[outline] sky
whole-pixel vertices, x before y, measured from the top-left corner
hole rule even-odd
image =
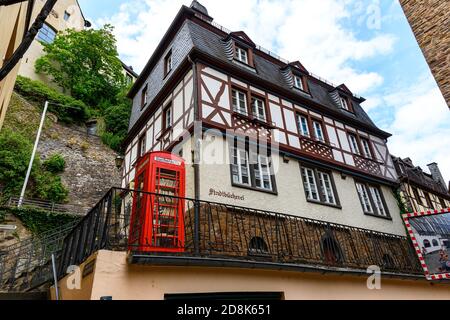
[[[309,71],[338,85],[344,83],[355,93],[367,99],[362,105],[377,126],[393,135],[388,143],[391,154],[401,157],[409,157],[426,172],[428,163],[437,162],[446,181],[450,181],[450,158],[447,153],[450,148],[450,113],[405,17],[398,0],[229,0],[225,1],[209,0],[200,0],[217,23],[233,31],[243,30],[256,43],[290,61],[299,60]],[[113,25],[118,42],[118,50],[122,60],[139,72],[144,66],[183,4],[189,6],[192,0],[78,0],[86,17],[96,28],[108,23]]]

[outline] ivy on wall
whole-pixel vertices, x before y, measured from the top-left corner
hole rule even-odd
[[[0,222],[2,216],[4,216],[8,213],[12,214],[17,217],[30,232],[37,235],[54,230],[62,226],[75,222],[81,218],[75,215],[58,213],[54,213],[36,209],[25,207],[21,208],[0,208]]]

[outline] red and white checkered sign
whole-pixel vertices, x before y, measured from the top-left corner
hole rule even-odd
[[[424,212],[418,212],[403,214],[403,219],[417,254],[424,271],[427,280],[435,280],[450,279],[450,273],[445,273],[431,274],[427,265],[419,244],[412,228],[409,220],[412,218],[417,217],[434,215],[438,215],[450,213],[450,208],[448,209],[444,209],[440,211],[437,210]]]

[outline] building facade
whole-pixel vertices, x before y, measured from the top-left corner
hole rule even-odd
[[[183,6],[129,93],[133,106],[128,135],[125,141],[122,189],[111,191],[66,239],[59,268],[62,299],[98,299],[107,295],[117,299],[165,299],[181,294],[210,294],[253,292],[278,294],[279,299],[324,298],[356,298],[361,299],[394,298],[450,298],[447,286],[438,284],[432,289],[424,279],[420,265],[405,232],[395,194],[398,177],[386,143],[390,135],[376,127],[360,105],[365,100],[354,94],[344,84],[336,86],[314,76],[299,62],[289,62],[256,45],[243,31],[232,32],[215,23],[205,7],[194,0],[190,7]],[[156,196],[146,195],[142,187],[146,178],[141,174],[148,152],[170,151],[175,159],[157,160],[167,163],[185,163],[185,180],[186,198],[168,201],[166,191]],[[148,201],[154,225],[159,223],[158,240],[135,245],[130,239],[139,239],[133,228],[147,218],[130,218],[128,212],[142,209],[142,201]],[[386,291],[370,291],[365,278],[369,266],[381,269]],[[71,265],[81,265],[82,289],[72,290],[66,270]],[[172,224],[158,222],[173,218],[174,207],[181,213],[182,226],[171,232]],[[149,242],[162,244],[159,251],[148,250]],[[174,237],[181,238],[175,247],[168,245]],[[110,223],[104,234],[97,227]],[[167,173],[161,175],[158,179],[168,179]],[[93,232],[99,237],[85,237]]]
[[[28,29],[29,21],[27,18],[27,14],[32,8],[27,1],[7,6],[0,6],[0,19],[1,23],[0,34],[0,68],[3,67],[4,63],[9,60],[22,41],[26,30]],[[19,67],[17,64],[16,67],[9,73],[7,77],[0,82],[0,130],[4,120],[11,96]]]
[[[409,158],[404,159],[393,157],[394,163],[401,183],[400,188],[400,196],[407,212],[425,212],[446,209],[450,208],[450,193],[448,184],[444,180],[437,164],[435,162],[428,165],[429,170],[431,173],[424,172],[420,167],[414,166],[412,160]]]
[[[400,3],[421,49],[440,88],[449,108],[450,108],[450,49],[450,38],[448,30],[448,22],[450,18],[449,2],[440,0],[421,1],[409,0],[400,0]]]
[[[77,0],[58,0],[53,9],[47,18],[32,44],[23,57],[20,66],[18,74],[33,80],[38,80],[47,84],[53,83],[51,82],[47,75],[36,73],[35,68],[35,63],[37,59],[44,55],[44,46],[40,43],[49,43],[53,42],[57,34],[67,29],[73,29],[77,31],[83,30],[87,26],[91,24],[85,19]],[[45,0],[36,0],[35,3],[32,14],[32,19],[34,20],[41,10],[45,3]]]

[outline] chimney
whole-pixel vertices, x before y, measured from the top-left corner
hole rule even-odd
[[[427,165],[429,169],[433,179],[434,180],[445,188],[446,188],[446,184],[440,171],[437,163],[432,163]]]
[[[190,8],[191,8],[201,15],[203,19],[207,20],[208,22],[212,22],[213,20],[213,18],[209,16],[209,14],[207,8],[195,0],[193,0],[190,6]]]

